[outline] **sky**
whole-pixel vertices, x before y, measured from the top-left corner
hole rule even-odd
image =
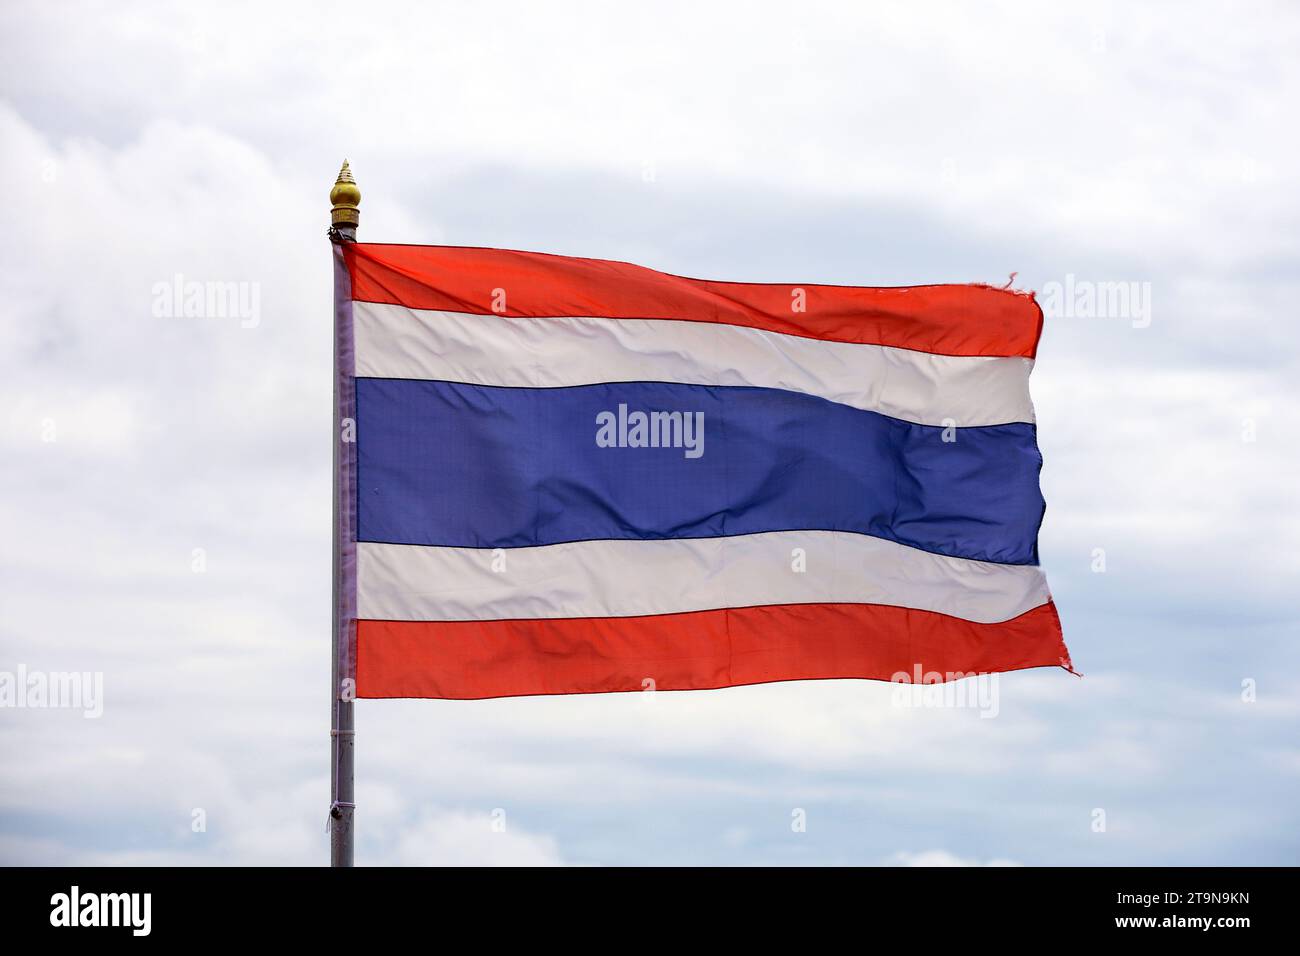
[[[361,185],[361,240],[494,246],[626,260],[673,273],[726,280],[884,285],[982,281],[1054,296],[1032,380],[1048,508],[1039,548],[1080,678],[1052,668],[987,678],[983,704],[905,695],[887,683],[829,680],[696,692],[494,700],[357,702],[358,864],[1245,865],[1300,863],[1300,520],[1297,516],[1298,386],[1300,9],[1291,4],[1188,4],[690,3],[0,4],[0,249],[0,672],[102,674],[96,708],[0,706],[0,864],[320,864],[328,861],[331,271],[327,193],[345,156]],[[234,317],[184,317],[157,304],[175,282],[234,283],[248,307]]]

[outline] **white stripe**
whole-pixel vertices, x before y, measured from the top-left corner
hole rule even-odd
[[[357,376],[441,380],[493,386],[558,387],[621,381],[659,381],[688,384],[768,387],[800,392],[919,424],[972,426],[1035,421],[1027,384],[1033,361],[1017,357],[949,356],[875,345],[824,341],[724,324],[675,320],[568,317],[522,318],[409,309],[398,305],[356,302],[353,309]]]
[[[877,538],[845,532],[791,531],[716,538],[649,540],[602,540],[505,550],[414,546],[362,542],[358,544],[358,608],[362,619],[429,621],[631,616],[761,605],[801,603],[874,603],[930,610],[982,623],[1004,622],[1049,600],[1045,579],[1039,567],[1004,565],[936,555]],[[807,570],[795,570],[800,548]]]

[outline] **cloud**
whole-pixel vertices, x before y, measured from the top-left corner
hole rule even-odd
[[[919,852],[900,851],[891,856],[886,865],[909,867],[1015,867],[1023,865],[1014,861],[994,858],[986,862],[961,858],[943,850],[930,850]]]
[[[385,853],[382,849],[373,863],[408,866],[558,866],[564,863],[554,838],[516,831],[509,826],[508,817],[503,813],[489,814],[454,811],[423,812],[412,824],[393,833],[392,846]]]
[[[765,862],[1287,863],[1296,860],[1296,621],[1296,327],[1291,320],[1300,201],[1294,173],[1297,15],[1222,18],[1213,7],[1185,6],[1177,20],[1108,3],[1075,11],[823,7],[794,26],[775,7],[742,17],[693,7],[404,10],[400,32],[383,10],[140,6],[128,22],[105,10],[4,9],[0,134],[8,220],[0,351],[0,666],[103,671],[105,716],[14,710],[0,720],[0,862],[312,863],[326,858],[330,288],[325,195],[344,154],[362,181],[362,238],[475,243],[628,259],[680,273],[741,279],[876,283],[976,280],[1151,282],[1152,322],[1052,317],[1034,375],[1048,508],[1041,550],[1083,681],[1052,672],[1004,676],[996,720],[969,709],[900,707],[884,685],[825,681],[700,693],[472,702],[362,702],[358,708],[359,861],[396,863]],[[155,315],[155,288],[176,278],[257,287],[260,321]],[[807,810],[807,832],[790,831],[793,809]],[[1107,810],[1108,832],[1090,829],[1093,809]]]

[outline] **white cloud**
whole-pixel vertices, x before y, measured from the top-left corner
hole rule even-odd
[[[1280,861],[1276,833],[1296,826],[1293,724],[1300,688],[1275,676],[1294,672],[1296,400],[1294,123],[1300,16],[1222,17],[1211,7],[1182,7],[1177,21],[1117,4],[990,16],[956,5],[825,6],[793,25],[780,9],[736,15],[695,6],[386,9],[139,6],[136,12],[4,8],[0,119],[8,231],[0,334],[0,664],[105,672],[105,716],[9,712],[1,723],[0,862],[313,862],[325,858],[328,520],[329,269],[325,196],[341,156],[350,155],[363,185],[363,238],[455,242],[470,230],[498,245],[543,244],[719,277],[868,281],[998,279],[1020,267],[1022,286],[1078,275],[1153,282],[1153,325],[1052,319],[1034,379],[1049,505],[1042,550],[1084,682],[1053,672],[1003,678],[1000,715],[893,707],[883,686],[826,681],[715,692],[463,703],[363,702],[358,706],[360,862],[751,862],[799,849],[808,861],[978,862],[970,833],[993,834],[1008,856],[1032,862]],[[259,325],[153,316],[151,290],[175,277],[258,284]],[[901,825],[948,849],[890,855]],[[788,845],[790,808],[807,806],[810,829]],[[1094,839],[1087,814],[1110,806],[1113,830]],[[1238,703],[1242,678],[1259,680],[1258,704]],[[1093,547],[1107,549],[1107,574],[1089,571]],[[207,833],[189,829],[194,807],[208,811]],[[490,830],[494,808],[509,811],[505,833]]]
[[[554,839],[513,829],[508,816],[452,811],[422,813],[414,823],[393,833],[393,847],[373,862],[380,864],[414,866],[556,866],[564,863]]]
[[[930,850],[919,852],[899,851],[889,858],[887,865],[910,867],[1015,867],[1023,865],[1011,860],[995,858],[985,862],[962,858],[943,850]]]

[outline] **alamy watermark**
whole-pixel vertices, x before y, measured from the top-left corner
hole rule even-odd
[[[704,454],[704,413],[684,411],[629,411],[627,404],[619,404],[616,411],[601,411],[596,416],[596,445],[602,448],[679,448],[684,450],[684,458],[697,460]]]
[[[1136,281],[1097,281],[1077,278],[1073,273],[1068,273],[1063,282],[1054,280],[1045,283],[1036,299],[1048,318],[1080,318],[1121,319],[1130,321],[1133,328],[1148,328],[1151,323],[1151,283]]]
[[[149,936],[151,929],[151,892],[98,893],[81,891],[79,885],[72,885],[68,893],[55,893],[50,899],[51,909],[49,920],[52,927],[114,927],[129,928],[135,937]]]
[[[996,718],[1000,711],[1000,695],[999,674],[995,672],[924,672],[918,663],[911,672],[900,671],[892,675],[891,681],[895,686],[891,702],[898,707],[929,709],[976,709],[981,718]]]
[[[24,664],[19,664],[15,671],[0,671],[0,708],[27,709],[68,709],[81,710],[85,719],[99,719],[103,713],[103,672],[57,672],[29,671]]]
[[[241,328],[256,328],[260,323],[260,283],[248,281],[206,281],[188,280],[178,272],[171,281],[157,282],[152,288],[152,315],[161,318],[238,319]]]

